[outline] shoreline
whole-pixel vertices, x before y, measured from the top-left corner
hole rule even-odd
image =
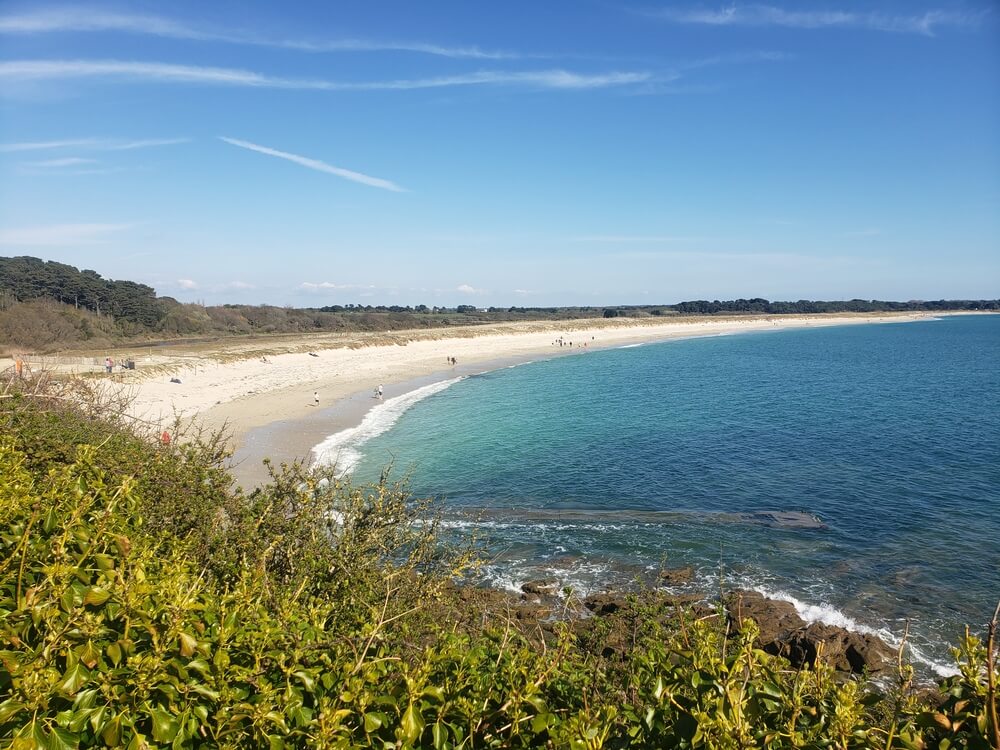
[[[588,319],[497,324],[458,329],[339,334],[309,334],[268,339],[241,339],[133,349],[128,355],[136,361],[136,370],[119,372],[101,381],[130,402],[129,415],[159,431],[178,419],[210,431],[224,431],[241,484],[250,488],[268,476],[260,461],[268,456],[278,463],[308,458],[312,448],[330,434],[357,425],[376,402],[369,395],[379,383],[390,398],[428,383],[460,375],[469,375],[527,361],[586,353],[591,350],[741,332],[916,321],[963,313],[957,311],[786,316],[740,316],[655,319]],[[96,375],[103,370],[101,357],[55,355],[38,359],[30,366],[70,375]],[[574,346],[557,346],[559,339]],[[452,356],[459,362],[454,366],[447,361]]]
[[[311,459],[312,449],[330,435],[359,425],[371,408],[381,403],[370,396],[375,386],[382,383],[387,400],[432,383],[537,360],[580,354],[596,350],[736,333],[865,324],[910,322],[940,317],[937,313],[875,314],[791,316],[759,316],[657,320],[582,320],[489,326],[450,331],[451,336],[435,336],[423,331],[396,332],[390,344],[380,335],[365,346],[364,337],[304,336],[282,343],[287,351],[236,345],[201,354],[177,353],[172,363],[159,363],[158,372],[144,378],[142,370],[119,386],[133,395],[133,416],[156,424],[176,416],[194,421],[210,431],[225,429],[232,454],[231,470],[238,483],[248,490],[267,479],[264,457],[277,463]],[[455,356],[457,365],[446,362]]]

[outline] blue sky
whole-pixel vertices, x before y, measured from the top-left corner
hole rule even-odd
[[[991,1],[792,3],[521,2],[215,3],[49,4],[0,1],[0,255],[30,254],[146,284],[184,301],[318,305],[339,303],[525,305],[666,303],[694,298],[990,298],[1000,295],[1000,6]]]

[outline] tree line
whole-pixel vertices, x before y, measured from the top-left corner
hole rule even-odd
[[[370,305],[351,304],[304,308],[235,304],[212,306],[180,302],[168,296],[158,296],[152,287],[132,281],[106,279],[95,271],[27,256],[0,257],[0,347],[37,351],[81,346],[101,346],[130,340],[190,336],[249,335],[280,333],[379,331],[444,327],[513,321],[728,314],[801,314],[1000,309],[1000,300],[949,300],[897,302],[873,300],[772,302],[762,298],[721,301],[698,300],[659,305],[525,307],[521,306],[494,306],[483,308],[468,304],[451,307],[420,305]]]

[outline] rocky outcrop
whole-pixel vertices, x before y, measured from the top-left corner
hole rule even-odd
[[[611,592],[601,593],[593,594],[584,599],[583,603],[587,610],[598,616],[605,616],[613,614],[624,608],[626,604],[625,596]]]
[[[659,572],[658,578],[661,585],[673,586],[690,582],[694,576],[694,568],[690,566],[680,568],[666,569]]]
[[[840,671],[855,673],[876,673],[883,670],[891,663],[894,653],[890,647],[873,635],[850,631],[840,627],[819,623],[807,624],[790,603],[767,598],[754,591],[733,591],[723,599],[730,621],[734,627],[739,628],[742,620],[749,619],[755,622],[759,630],[758,643],[764,651],[786,658],[796,668],[814,664],[818,658]]]
[[[800,617],[792,604],[787,602],[768,599],[759,593],[753,591],[739,590],[730,593],[723,599],[731,624],[738,628],[744,619],[749,619],[755,622],[760,632],[758,639],[763,649],[769,651],[768,646],[778,641],[786,634],[806,626],[806,622]]]
[[[815,663],[818,656],[839,671],[858,673],[866,672],[875,673],[883,670],[891,663],[894,653],[888,646],[875,636],[849,631],[842,628],[821,623],[813,623],[805,627],[789,633],[778,643],[780,655],[785,656],[794,665],[798,666]]]

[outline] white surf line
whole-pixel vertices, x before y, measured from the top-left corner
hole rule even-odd
[[[314,464],[335,465],[338,477],[344,476],[355,469],[363,454],[360,449],[365,443],[389,430],[407,410],[420,401],[453,385],[467,376],[462,376],[452,379],[436,382],[408,392],[380,403],[367,412],[359,425],[340,431],[329,436],[312,449]]]

